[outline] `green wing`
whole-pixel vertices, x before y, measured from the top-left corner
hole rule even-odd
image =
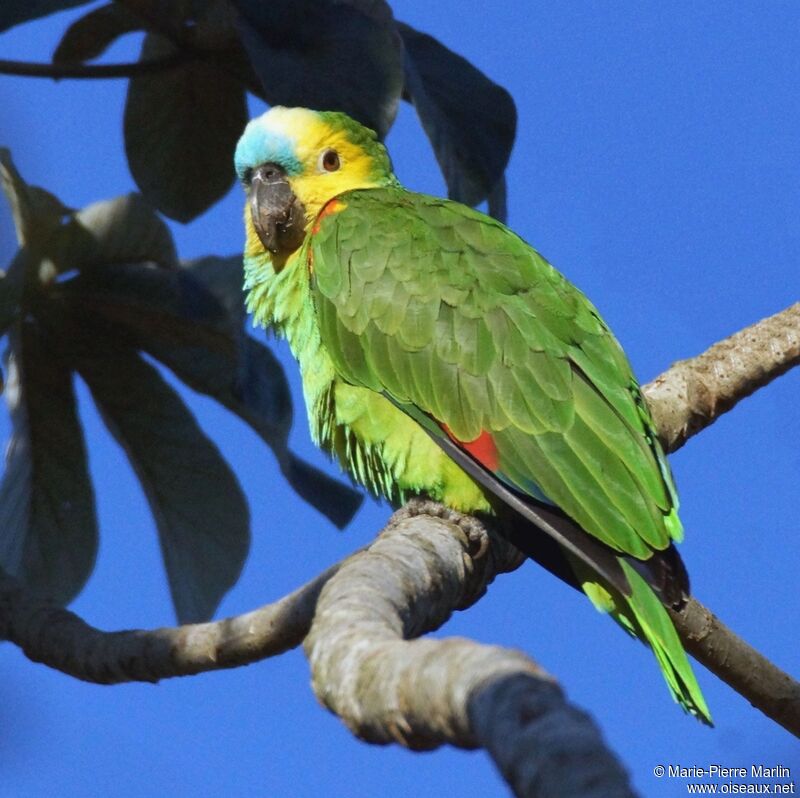
[[[339,212],[322,214],[308,243],[313,269],[313,293],[323,341],[343,379],[381,392],[434,418],[458,442],[470,442],[488,433],[497,455],[487,466],[505,483],[535,498],[550,500],[591,534],[618,551],[644,560],[681,536],[675,489],[649,414],[623,351],[590,302],[540,255],[505,226],[460,204],[393,188],[354,191],[340,197]]]

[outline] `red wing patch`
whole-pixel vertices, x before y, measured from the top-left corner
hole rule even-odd
[[[316,235],[320,229],[322,220],[327,216],[337,213],[343,210],[348,206],[345,203],[337,198],[333,198],[324,205],[318,215],[312,227],[312,235]]]
[[[443,429],[450,438],[461,448],[467,452],[482,465],[492,472],[497,472],[499,467],[499,461],[498,450],[491,434],[487,431],[483,431],[478,437],[471,441],[467,442],[458,440],[452,433],[447,425],[442,425]]]

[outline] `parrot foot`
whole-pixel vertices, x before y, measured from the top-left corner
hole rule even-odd
[[[397,520],[422,515],[426,515],[441,518],[459,527],[466,536],[469,544],[468,554],[473,561],[482,559],[489,550],[491,539],[486,527],[478,518],[461,513],[433,500],[423,497],[417,497],[409,500],[393,517]]]

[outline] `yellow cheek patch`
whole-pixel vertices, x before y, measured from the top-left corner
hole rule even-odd
[[[377,184],[373,174],[374,164],[368,153],[348,140],[345,133],[332,129],[328,126],[317,120],[304,131],[293,131],[298,159],[305,167],[303,173],[290,178],[290,183],[295,194],[305,206],[309,219],[315,218],[331,198],[350,190],[373,187]],[[319,159],[327,149],[333,149],[339,154],[340,168],[333,172],[320,171]]]

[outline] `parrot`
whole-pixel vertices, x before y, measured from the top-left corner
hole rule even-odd
[[[395,176],[388,151],[376,133],[343,113],[276,106],[248,123],[235,149],[234,165],[245,192],[244,292],[253,321],[285,338],[299,366],[311,436],[355,481],[397,506],[415,497],[427,497],[463,514],[495,516],[513,544],[560,578],[585,593],[594,606],[652,649],[674,700],[691,715],[710,725],[710,713],[666,606],[679,607],[689,594],[688,574],[674,546],[683,536],[674,481],[649,411],[625,353],[591,302],[526,242],[498,220],[456,201],[408,191]]]

